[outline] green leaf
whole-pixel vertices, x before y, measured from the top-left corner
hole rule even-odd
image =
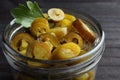
[[[17,5],[19,6],[11,10],[11,15],[15,18],[15,22],[18,23],[27,28],[31,26],[31,24],[34,20],[35,18],[39,17],[43,17],[44,18],[42,10],[40,9],[38,4],[35,2],[27,1],[27,8],[25,5],[21,4]]]

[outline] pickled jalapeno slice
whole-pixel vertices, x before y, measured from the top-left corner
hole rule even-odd
[[[68,43],[63,44],[59,46],[53,51],[52,56],[53,59],[67,59],[75,57],[79,55],[81,50],[81,48],[76,44],[72,42],[68,42]]]
[[[31,34],[36,37],[38,37],[43,33],[49,32],[50,28],[49,30],[49,26],[41,22],[37,22],[39,23],[34,23],[30,28]]]
[[[43,34],[39,37],[40,39],[41,40],[45,42],[45,41],[49,41],[54,47],[58,47],[60,45],[58,39],[53,35],[51,34],[53,33],[46,33],[44,34]]]
[[[81,36],[74,32],[71,32],[69,33],[62,39],[66,41],[64,42],[73,42],[80,46],[82,49],[84,42],[83,44],[83,40]]]
[[[26,51],[28,47],[29,44],[30,46],[30,42],[31,44],[34,39],[30,34],[23,32],[24,33],[19,33],[14,36],[11,41],[11,45],[13,48],[14,49],[20,53],[20,54],[25,55],[26,55]]]
[[[50,60],[51,56],[50,48],[46,43],[36,40],[32,42],[31,45],[29,45],[27,52],[27,56],[33,58],[37,59]]]

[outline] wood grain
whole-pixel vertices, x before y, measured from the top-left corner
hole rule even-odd
[[[105,32],[106,37],[105,41],[106,45],[106,48],[102,58],[99,63],[97,72],[95,80],[120,80],[120,47],[120,6],[117,0],[116,1],[108,2],[98,2],[90,3],[86,2],[82,3],[78,2],[80,3],[74,1],[70,2],[70,0],[68,3],[64,1],[63,3],[55,1],[56,2],[52,2],[38,3],[42,6],[40,7],[58,7],[69,8],[73,8],[77,10],[85,12],[89,14],[95,18],[100,22],[102,28]],[[0,50],[0,80],[12,80],[12,76],[10,74],[10,68],[3,54],[1,48]],[[11,15],[9,14],[4,14],[4,12],[8,12],[9,10],[6,11],[2,10],[3,11],[0,17],[0,23],[2,24],[9,23],[5,21],[9,21],[13,18],[9,16]],[[1,35],[5,26],[1,25],[0,26],[0,43],[1,41]],[[10,4],[13,5],[11,8],[17,4]],[[3,16],[6,16],[6,18],[5,20]],[[0,45],[2,45],[1,42]]]

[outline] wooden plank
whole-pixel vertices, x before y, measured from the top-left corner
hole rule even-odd
[[[71,0],[68,1],[64,0],[62,2],[58,0],[53,0],[53,2],[47,1],[40,0],[42,1],[38,4],[42,7],[45,8],[55,7],[75,9],[81,11],[85,12],[89,14],[94,17],[100,22],[101,26],[105,32],[106,38],[105,40],[106,48],[102,58],[99,63],[98,70],[96,75],[96,79],[94,80],[120,80],[120,67],[119,69],[120,63],[120,44],[120,12],[120,8],[119,3],[115,2],[101,2],[87,3],[89,2],[80,3],[79,0],[78,0],[75,2]],[[3,54],[1,48],[0,50],[0,60],[1,58],[0,65],[0,79],[4,80],[8,80],[11,76],[10,74],[9,76],[10,69],[8,64]],[[9,10],[14,6],[18,4],[16,3],[12,6],[10,3],[11,7],[5,11],[4,10],[1,11],[4,11],[0,16],[0,23],[4,23],[5,24],[9,22],[12,18],[9,13]],[[1,35],[3,31],[5,25],[0,25],[1,28],[0,33]],[[0,34],[0,43],[2,40],[2,38]],[[0,45],[2,45],[1,42]],[[109,0],[112,1],[114,0]],[[43,2],[45,3],[40,3]],[[104,0],[100,0],[102,1]],[[115,0],[117,1],[119,0]],[[6,14],[3,14],[4,13]],[[5,15],[7,16],[4,16]]]
[[[120,80],[120,75],[119,77],[120,73],[120,68],[118,67],[109,66],[105,67],[101,67],[99,66],[97,71],[96,78],[95,80]]]

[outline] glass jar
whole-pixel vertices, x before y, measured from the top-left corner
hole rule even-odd
[[[100,60],[102,56],[102,54],[105,48],[105,46],[104,42],[105,36],[104,32],[101,28],[100,24],[92,17],[87,14],[86,14],[82,12],[77,12],[72,10],[68,10],[64,9],[65,13],[69,13],[74,15],[78,18],[82,19],[86,24],[87,25],[94,31],[97,37],[93,45],[93,47],[91,50],[84,54],[80,56],[78,56],[74,58],[63,60],[43,60],[33,59],[22,55],[17,52],[10,46],[10,42],[12,38],[15,34],[19,32],[27,30],[22,26],[20,25],[15,23],[14,20],[10,22],[10,23],[6,28],[3,35],[3,45],[2,49],[6,58],[8,62],[19,74],[16,74],[19,79],[24,80],[60,80],[94,80],[94,79],[96,72],[98,63]],[[51,65],[51,67],[41,67],[31,66],[26,63],[26,61],[36,64],[42,64]]]

